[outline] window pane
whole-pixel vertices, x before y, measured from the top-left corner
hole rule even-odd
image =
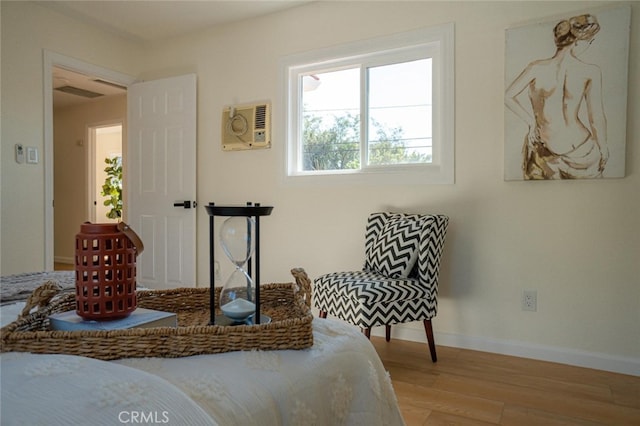
[[[408,62],[368,68],[369,88],[368,165],[375,165],[417,163],[432,163],[432,61],[430,58]]]
[[[359,68],[343,70],[302,76],[302,96],[303,114],[301,126],[302,130],[302,170],[306,171],[317,170],[335,170],[356,169],[360,168],[360,116],[359,112],[360,98]]]

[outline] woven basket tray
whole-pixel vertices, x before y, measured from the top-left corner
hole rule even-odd
[[[177,313],[178,327],[137,328],[120,330],[78,331],[49,331],[49,314],[75,310],[75,295],[68,294],[55,299],[46,307],[13,322],[1,329],[1,352],[22,352],[77,355],[106,360],[136,357],[180,357],[243,350],[265,350],[304,349],[313,345],[312,324],[313,317],[310,308],[310,283],[303,270],[292,270],[298,283],[261,284],[261,313],[271,317],[271,323],[257,325],[209,326],[209,289],[199,288],[185,288],[166,290],[138,291],[137,296],[138,307]],[[220,288],[216,288],[215,300],[217,313]]]

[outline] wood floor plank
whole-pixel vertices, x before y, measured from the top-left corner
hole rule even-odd
[[[479,397],[465,395],[451,392],[447,392],[432,388],[398,381],[393,383],[394,388],[398,394],[403,395],[403,401],[413,407],[450,414],[466,418],[497,424],[502,414],[503,403]]]
[[[458,355],[459,361],[468,360],[478,363],[485,363],[491,365],[498,365],[502,368],[509,369],[522,374],[556,379],[574,383],[579,383],[591,385],[603,385],[608,386],[611,380],[622,381],[628,377],[632,377],[604,371],[551,362],[485,352],[469,350],[463,350]]]
[[[414,406],[406,401],[399,401],[399,406],[405,422],[407,426],[422,426],[426,424],[428,418],[432,412],[431,410],[427,410],[422,407],[418,407]]]
[[[589,421],[561,416],[530,408],[506,405],[504,410],[500,425],[509,426],[564,426],[568,425],[577,426],[603,426],[603,424]]]
[[[635,382],[623,382],[611,384],[612,397],[613,401],[617,404],[636,408],[640,408],[640,381]]]
[[[75,270],[75,266],[74,264],[58,263],[56,262],[54,265],[54,270],[57,271],[62,271],[71,270],[71,271]]]
[[[395,362],[389,362],[385,363],[385,367],[389,373],[393,381],[398,381],[419,384],[423,386],[432,386],[435,381],[439,376],[439,375],[433,372],[420,370],[409,365],[404,365],[397,361]]]
[[[568,394],[564,395],[551,388],[547,390],[535,389],[524,386],[442,375],[434,384],[434,388],[449,392],[453,392],[473,396],[483,397],[513,405],[534,409],[561,416],[590,421],[599,422],[603,424],[634,424],[634,421],[640,421],[640,410],[635,408],[617,405],[612,402],[603,402],[580,398]]]
[[[495,382],[505,384],[512,384],[533,389],[537,389],[546,392],[552,391],[561,396],[569,395],[590,400],[608,402],[612,401],[612,391],[608,384],[600,383],[588,384],[583,382],[577,383],[562,379],[555,376],[539,375],[535,371],[521,365],[527,361],[519,357],[518,364],[510,367],[504,365],[501,357],[493,362],[482,361],[478,362],[464,357],[453,361],[445,360],[437,363],[429,373],[433,375],[439,375],[446,374],[490,382]]]
[[[371,341],[390,374],[402,413],[408,426],[439,425],[474,425],[493,424],[525,426],[532,425],[577,425],[582,426],[605,425],[640,425],[640,377],[613,373],[548,362],[455,348],[437,347],[439,361],[432,364],[425,344],[395,340],[387,343],[384,338],[372,337]]]
[[[425,423],[422,424],[425,426],[489,426],[495,424],[472,419],[434,411],[430,414]],[[412,423],[407,422],[407,426],[412,426]]]

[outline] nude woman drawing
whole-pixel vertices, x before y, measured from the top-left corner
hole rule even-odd
[[[591,44],[600,27],[595,15],[585,14],[559,22],[554,28],[553,33],[557,50],[551,58],[536,60],[530,63],[510,85],[505,92],[505,105],[529,126],[524,140],[522,169],[524,179],[568,179],[601,177],[609,158],[606,123],[602,97],[602,79],[600,67],[584,62],[578,58]],[[521,103],[518,96],[526,90],[529,102]],[[586,115],[580,112],[586,107]],[[588,118],[584,123],[580,116]]]

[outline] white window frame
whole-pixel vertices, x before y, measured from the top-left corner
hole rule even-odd
[[[282,89],[286,114],[282,116],[285,139],[285,183],[361,183],[454,184],[454,25],[451,23],[393,35],[289,56],[281,60]],[[301,128],[302,107],[300,103],[302,90],[300,77],[312,71],[335,70],[365,63],[369,66],[381,57],[386,61],[421,58],[415,52],[427,52],[421,57],[431,57],[433,61],[432,77],[433,97],[433,158],[430,164],[400,164],[362,167],[356,170],[339,170],[305,171],[301,170],[302,159]],[[361,91],[365,90],[366,81],[361,80]]]

